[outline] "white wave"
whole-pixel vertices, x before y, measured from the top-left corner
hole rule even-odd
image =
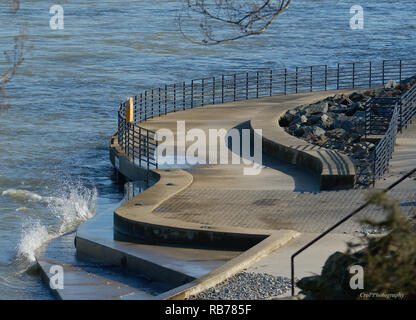
[[[94,216],[95,211],[95,207],[97,195],[96,189],[88,189],[78,184],[67,183],[62,189],[60,197],[47,197],[48,201],[48,207],[57,220],[57,222],[47,227],[38,220],[29,219],[22,225],[22,232],[20,240],[18,244],[17,253],[17,258],[23,259],[32,264],[35,260],[35,251],[47,242],[61,235],[83,222]]]
[[[38,202],[42,202],[47,204],[49,202],[54,199],[51,197],[44,197],[36,193],[27,190],[21,189],[8,189],[2,192],[2,196],[9,197],[19,201]]]
[[[28,212],[31,210],[29,208],[25,207],[20,207],[16,209],[16,212]]]
[[[82,222],[92,218],[95,213],[95,208],[97,197],[97,193],[96,189],[89,189],[79,184],[66,184],[63,188],[63,196],[53,198],[49,202],[48,206],[54,216],[58,218],[61,223],[59,229],[61,233],[65,232]]]
[[[46,242],[52,239],[53,235],[49,233],[46,227],[41,224],[39,220],[34,221],[32,220],[28,220],[23,224],[22,229],[22,235],[18,245],[18,256],[26,259],[30,262],[35,262],[35,250],[42,246]]]

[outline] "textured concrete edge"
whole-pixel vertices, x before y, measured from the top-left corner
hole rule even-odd
[[[291,230],[279,230],[274,232],[267,238],[243,253],[205,275],[191,282],[180,287],[176,288],[157,296],[158,299],[169,300],[183,300],[215,286],[245,269],[255,262],[283,246],[301,234]]]
[[[180,272],[152,262],[129,253],[109,246],[102,243],[96,242],[77,236],[76,241],[77,254],[87,259],[97,260],[101,263],[105,263],[109,265],[133,272],[143,274],[150,278],[161,282],[165,282],[175,286],[179,286],[194,280],[195,278]]]
[[[151,187],[125,203],[114,212],[114,226],[118,240],[143,243],[199,246],[226,249],[246,250],[268,237],[272,231],[246,228],[211,226],[158,217],[151,212],[172,197],[190,186],[193,180],[193,176],[185,170],[152,170],[152,176],[158,176],[158,182]],[[110,159],[114,165],[117,156],[119,166],[117,170],[131,179],[138,175],[134,172],[130,175],[133,170],[143,170],[134,165],[124,156],[117,143],[117,136],[115,135],[111,138],[110,153]],[[129,165],[126,170],[125,162]]]
[[[264,135],[265,130],[263,130],[262,145],[264,152],[278,159],[315,173],[320,175],[320,190],[330,190],[344,188],[349,189],[354,188],[356,181],[356,175],[354,165],[348,157],[333,150],[331,152],[344,162],[347,168],[347,174],[339,174],[337,170],[332,170],[325,161],[323,153],[330,151],[322,147],[318,149],[323,151],[319,152],[320,157],[317,156],[317,151],[304,149],[305,150],[297,149],[293,145],[288,145],[284,142],[288,137],[299,140],[299,145],[305,144],[304,141],[291,136],[281,128],[278,121],[287,111],[287,110],[277,115],[273,122],[266,122],[262,120],[250,120],[250,129],[253,135],[255,133],[254,129],[271,127],[270,123],[276,123],[273,127],[267,129],[272,129],[275,133],[274,137]]]
[[[48,287],[53,296],[59,300],[63,300],[64,299],[59,290],[55,289],[54,289],[49,285],[51,279],[49,274],[47,270],[53,265],[58,263],[51,263],[50,261],[46,261],[40,260],[36,257],[37,269],[40,274],[42,279],[47,286],[48,284]]]

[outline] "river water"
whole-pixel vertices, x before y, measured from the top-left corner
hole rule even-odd
[[[53,298],[32,269],[34,250],[42,244],[120,201],[122,195],[114,180],[113,171],[108,158],[109,137],[116,131],[116,111],[120,100],[145,88],[205,76],[270,67],[274,68],[326,63],[332,65],[342,61],[391,59],[402,57],[414,57],[416,29],[416,1],[410,0],[392,2],[387,0],[347,1],[323,0],[294,0],[290,8],[263,35],[217,46],[199,46],[186,41],[177,30],[176,19],[180,2],[171,0],[143,1],[90,0],[56,1],[35,0],[23,1],[19,12],[13,15],[2,0],[0,10],[0,47],[2,51],[12,49],[12,39],[23,25],[30,38],[28,43],[33,46],[12,82],[6,87],[13,107],[0,113],[0,299],[46,299]],[[64,7],[64,30],[51,30],[49,9],[54,3]],[[350,7],[357,4],[364,6],[364,30],[350,30]],[[0,74],[7,68],[4,57],[0,57]]]

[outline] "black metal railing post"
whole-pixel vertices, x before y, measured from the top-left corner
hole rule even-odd
[[[143,166],[142,165],[142,129],[143,128],[139,127],[139,167]]]
[[[248,86],[249,76],[248,71],[246,74],[246,101],[248,98],[248,92],[249,90]]]
[[[149,132],[147,129],[146,144],[146,150],[147,166],[147,182],[149,182],[149,175],[150,167],[149,150]]]
[[[161,87],[159,87],[158,90],[158,114],[160,118],[161,115]]]
[[[144,117],[146,120],[148,116],[147,109],[147,104],[148,106],[147,99],[147,89],[144,93],[144,107],[145,105],[144,112]]]
[[[400,116],[399,129],[400,133],[402,133],[403,125],[403,105],[401,101],[397,103],[399,103],[400,112]]]
[[[194,104],[194,80],[191,80],[191,108],[193,108]]]
[[[355,63],[353,63],[353,67],[352,82],[352,88],[355,88]]]
[[[296,67],[296,82],[295,89],[295,93],[298,93],[298,67]]]
[[[372,85],[372,63],[370,60],[369,67],[369,87],[373,86]]]
[[[215,104],[216,88],[216,79],[217,78],[213,77],[213,104]]]
[[[136,142],[135,135],[135,125],[132,126],[133,130],[132,143],[132,160],[134,161],[132,161],[134,164],[135,160],[135,140]]]
[[[234,89],[234,101],[236,101],[236,74],[234,74],[234,81],[233,85]]]
[[[285,67],[284,82],[284,90],[286,96],[287,94],[287,70]]]
[[[139,113],[139,117],[138,122],[141,122],[142,121],[143,105],[143,93],[140,93],[140,102]]]
[[[314,91],[313,90],[313,66],[311,66],[310,69],[310,92]]]
[[[174,83],[174,112],[176,112],[176,83]]]
[[[222,75],[222,93],[221,100],[223,104],[224,102],[224,75]]]
[[[167,113],[168,100],[167,96],[168,88],[166,84],[165,87],[165,116]]]
[[[186,99],[185,90],[186,86],[184,85],[186,85],[184,81],[183,84],[183,93],[182,91],[183,99],[183,110],[187,109],[186,108]]]
[[[402,60],[400,60],[400,64],[399,77],[399,81],[401,84],[402,78]]]
[[[204,79],[202,79],[201,90],[201,105],[204,106],[204,88],[205,90],[204,85]]]
[[[257,71],[256,76],[256,98],[259,98],[259,71]]]
[[[338,62],[337,69],[337,90],[339,90],[340,86],[340,65]]]
[[[154,116],[154,89],[152,89],[151,92],[151,118],[155,117]]]

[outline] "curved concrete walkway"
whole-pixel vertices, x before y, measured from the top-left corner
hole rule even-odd
[[[219,226],[268,230],[288,229],[303,232],[322,232],[364,202],[363,192],[359,190],[350,190],[319,192],[320,179],[318,175],[277,160],[272,157],[267,157],[264,162],[265,167],[259,176],[243,176],[243,165],[210,165],[186,169],[193,177],[192,183],[185,189],[169,199],[153,210],[154,219],[162,218],[191,223],[198,223],[210,226]],[[298,106],[315,102],[340,92],[352,92],[352,90],[311,93],[266,98],[202,107],[173,113],[145,121],[142,125],[151,130],[166,128],[176,134],[177,121],[186,121],[186,129],[198,128],[207,132],[210,129],[229,129],[241,126],[251,119],[253,127],[260,126],[268,138],[281,140],[282,135],[290,145],[300,146],[304,149],[313,147],[301,140],[288,135],[277,124],[278,117],[287,110]],[[361,232],[360,219],[364,216],[378,220],[385,216],[375,208],[368,208],[365,212],[340,227],[336,232],[343,233]],[[413,189],[394,193],[401,202],[407,202],[415,196]],[[349,167],[348,158],[343,156],[346,164],[341,171]],[[338,163],[334,163],[334,171],[340,168]],[[279,138],[272,138],[280,131]]]
[[[246,268],[252,272],[265,272],[287,277],[289,257],[292,253],[316,235],[349,213],[364,201],[362,191],[352,190],[320,192],[326,176],[351,176],[353,169],[348,158],[335,152],[327,153],[287,134],[278,125],[278,119],[285,111],[303,104],[309,104],[336,93],[336,91],[275,97],[209,106],[173,113],[147,121],[142,125],[153,130],[167,128],[177,135],[176,128],[178,120],[186,121],[187,130],[194,128],[203,129],[206,133],[210,129],[262,129],[265,139],[281,145],[278,149],[264,150],[271,155],[263,155],[263,170],[258,176],[247,176],[243,174],[244,165],[207,165],[180,170],[153,170],[149,177],[158,182],[114,211],[114,232],[108,215],[102,215],[80,227],[75,238],[78,256],[85,256],[122,269],[141,273],[175,287],[158,295],[140,287],[131,287],[128,279],[116,276],[112,279],[83,269],[83,264],[76,266],[69,264],[64,267],[71,277],[71,284],[66,291],[56,293],[62,298],[79,298],[80,290],[84,298],[94,298],[93,288],[99,288],[102,299],[183,299],[216,285],[227,278]],[[345,241],[354,239],[353,232],[361,230],[358,221],[351,221],[336,230],[342,234],[330,234],[322,247],[301,258],[297,276],[303,276],[308,271],[318,272],[326,257],[334,251],[344,249]],[[131,163],[121,152],[115,135],[111,140],[110,157],[121,173],[134,180],[145,177],[143,171]],[[62,260],[42,253],[38,258],[38,262],[46,278],[49,266]],[[415,189],[403,188],[397,195],[403,205],[415,200]],[[371,207],[364,214],[376,220],[384,215]],[[310,170],[298,170],[303,167]]]

